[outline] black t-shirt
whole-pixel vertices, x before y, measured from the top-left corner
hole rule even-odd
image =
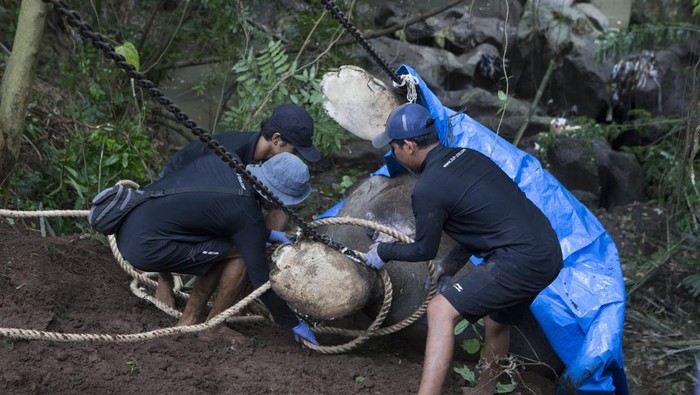
[[[221,143],[228,153],[229,152],[245,166],[253,162],[255,147],[258,140],[261,136],[260,132],[227,131],[219,134],[214,134],[212,137]],[[175,154],[166,166],[161,175],[162,176],[168,173],[179,169],[200,156],[207,155],[216,156],[215,152],[206,143],[196,140],[189,143]]]
[[[546,216],[528,199],[515,182],[490,159],[477,151],[464,148],[450,148],[438,145],[428,153],[422,167],[422,173],[413,190],[412,204],[416,222],[416,235],[414,244],[379,244],[378,255],[384,260],[420,261],[433,259],[437,254],[442,230],[474,255],[494,260],[504,270],[515,276],[544,274],[560,269],[562,262],[561,249],[555,232]]]

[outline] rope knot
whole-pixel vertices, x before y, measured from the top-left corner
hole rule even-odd
[[[414,103],[417,101],[418,96],[417,92],[418,80],[415,76],[408,74],[404,74],[399,76],[401,83],[393,82],[393,86],[396,88],[405,88],[407,92],[406,97],[409,102]]]

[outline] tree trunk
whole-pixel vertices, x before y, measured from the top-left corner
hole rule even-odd
[[[22,0],[18,23],[12,50],[0,86],[0,185],[5,181],[17,161],[27,108],[42,38],[48,6],[40,0]]]

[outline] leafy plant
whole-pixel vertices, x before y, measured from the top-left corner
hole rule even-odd
[[[472,386],[476,385],[477,381],[475,372],[470,369],[467,365],[463,365],[461,368],[456,367],[452,369],[458,374]]]
[[[280,41],[271,41],[264,50],[258,51],[252,49],[232,67],[233,75],[237,84],[235,94],[230,107],[223,115],[223,127],[231,129],[251,130],[273,106],[285,102],[291,102],[305,108],[315,121],[314,143],[322,153],[328,154],[339,150],[342,142],[348,135],[322,111],[323,98],[320,92],[320,77],[316,64],[302,69],[298,66],[298,61],[290,59]]]
[[[128,366],[128,370],[130,374],[137,374],[140,372],[140,368],[138,364],[135,360],[131,359],[130,359],[126,361],[126,365]]]
[[[682,279],[682,284],[688,288],[692,295],[696,298],[700,298],[700,274],[692,274]]]
[[[103,188],[125,178],[141,183],[151,181],[155,174],[150,163],[154,157],[153,142],[143,121],[149,109],[147,104],[138,104],[125,86],[126,79],[122,73],[115,73],[113,67],[99,56],[93,48],[85,46],[79,49],[81,56],[65,66],[64,92],[70,92],[67,111],[71,118],[65,118],[61,113],[57,114],[59,128],[47,128],[43,120],[34,114],[43,112],[36,103],[31,105],[26,124],[25,136],[31,148],[23,152],[14,171],[6,185],[4,206],[9,206],[21,210],[58,209],[85,209],[91,198]],[[63,217],[51,219],[51,227],[56,233],[75,232],[75,225],[81,230],[85,225],[85,220]]]
[[[466,320],[464,319],[457,323],[454,329],[454,335],[456,336],[462,334],[466,329],[471,328],[475,336],[475,337],[468,339],[462,340],[461,347],[469,354],[475,354],[483,350],[483,339],[480,333],[475,326],[479,326],[483,327],[483,319],[479,320],[475,324],[471,324]]]
[[[615,28],[611,28],[597,38],[594,42],[599,46],[596,55],[597,59],[601,60],[611,56],[618,57],[640,50],[654,48],[659,48],[674,42],[681,42],[690,38],[692,34],[697,34],[700,30],[697,26],[686,24],[662,24],[647,23],[640,25],[633,25],[627,30],[622,30]]]
[[[337,195],[344,196],[346,192],[350,187],[356,183],[357,177],[353,175],[343,175],[341,181],[338,183],[332,183],[332,187],[334,191]]]

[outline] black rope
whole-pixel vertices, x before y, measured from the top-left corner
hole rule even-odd
[[[111,60],[131,78],[147,91],[153,98],[175,116],[178,122],[185,126],[220,157],[232,169],[251,183],[261,192],[264,197],[278,206],[298,224],[301,229],[303,235],[311,239],[325,244],[357,261],[361,261],[354,251],[332,240],[327,236],[319,234],[311,227],[294,211],[284,205],[282,201],[269,190],[225,149],[221,144],[202,128],[198,127],[194,121],[158,89],[153,82],[147,79],[145,75],[135,69],[122,55],[117,53],[104,36],[96,32],[63,0],[41,0],[46,3],[52,5],[55,11],[67,20],[69,25],[79,32],[81,36],[91,41],[94,47],[101,51],[105,57]]]
[[[398,75],[394,70],[372,46],[369,42],[349,20],[339,8],[332,0],[321,0],[321,2],[331,14],[356,40],[368,53],[372,58],[389,76],[396,84],[401,85],[402,81]]]

